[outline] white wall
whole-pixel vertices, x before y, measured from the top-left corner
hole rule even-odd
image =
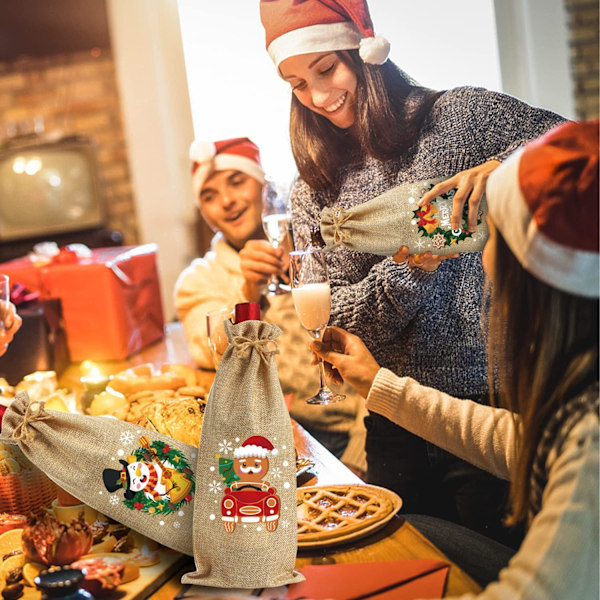
[[[259,19],[258,0],[228,0],[224,2],[200,2],[196,0],[178,0],[195,135],[202,139],[214,140],[247,135],[259,145],[265,169],[284,186],[293,176],[295,169],[289,145],[288,124],[290,97],[289,86],[280,80],[265,50],[263,29]],[[369,4],[376,31],[391,41],[391,59],[420,83],[438,89],[468,84],[500,90],[501,84],[492,0],[422,0],[410,3],[387,0],[370,0]],[[468,28],[468,35],[464,35],[466,18],[479,26]]]
[[[194,247],[194,218],[189,169],[188,151],[193,135],[193,130],[176,0],[108,0],[107,4],[113,50],[115,58],[139,227],[142,242],[156,242],[159,247],[159,267],[163,305],[166,319],[171,320],[174,315],[172,292],[176,278],[189,261]]]

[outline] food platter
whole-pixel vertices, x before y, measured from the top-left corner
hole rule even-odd
[[[300,487],[297,491],[298,548],[303,549],[337,545],[358,539],[373,533],[387,524],[402,506],[402,499],[392,491],[376,486],[365,484],[346,484],[338,485]]]

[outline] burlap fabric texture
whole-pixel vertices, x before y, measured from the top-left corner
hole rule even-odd
[[[45,410],[43,403],[30,402],[27,392],[19,393],[4,415],[0,441],[17,445],[34,464],[59,486],[99,512],[168,547],[185,554],[193,555],[192,540],[193,501],[195,496],[195,471],[198,449],[147,429],[111,418],[81,415]]]
[[[197,465],[197,487],[194,514],[194,554],[196,571],[183,576],[182,583],[225,588],[253,589],[279,586],[303,580],[303,576],[294,571],[297,544],[295,448],[290,418],[286,408],[272,355],[277,352],[275,341],[282,331],[276,326],[260,321],[246,321],[234,325],[225,320],[225,327],[229,343],[218,368],[206,406]]]
[[[447,178],[436,178],[397,186],[372,199],[350,209],[325,207],[321,213],[321,231],[327,250],[342,246],[351,250],[379,255],[392,256],[403,246],[407,246],[413,255],[430,251],[436,255],[481,251],[489,235],[486,222],[487,206],[484,196],[480,205],[476,230],[472,232],[466,231],[468,204],[464,205],[462,229],[451,230],[452,201],[455,189],[437,197],[428,205],[421,207],[417,205],[422,196],[436,184]]]

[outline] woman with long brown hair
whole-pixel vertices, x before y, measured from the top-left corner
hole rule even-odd
[[[512,97],[479,88],[463,87],[441,92],[420,87],[387,58],[389,43],[375,35],[366,3],[360,0],[262,0],[260,6],[267,48],[280,76],[292,87],[290,138],[299,176],[292,195],[292,216],[295,246],[301,249],[309,244],[311,228],[319,224],[322,209],[352,209],[401,184],[414,184],[419,190],[424,180],[447,178],[422,197],[421,203],[456,188],[453,202],[452,229],[474,232],[487,176],[515,149],[563,120],[560,116],[528,105]],[[428,254],[416,261],[402,249],[392,258],[338,248],[326,254],[332,290],[331,323],[360,336],[380,363],[398,375],[411,375],[423,383],[459,397],[488,403],[486,340],[480,322],[484,278],[479,251],[448,260]],[[514,545],[519,542],[501,526],[507,491],[506,484],[410,433],[374,411],[366,419],[367,482],[395,490],[403,498],[404,510],[444,517]],[[463,206],[468,197],[468,223],[462,223]]]
[[[367,407],[423,438],[511,482],[511,524],[524,523],[527,531],[523,544],[498,579],[482,592],[481,598],[598,599],[598,583],[599,367],[598,363],[599,259],[598,209],[599,128],[597,123],[564,123],[513,155],[490,177],[487,187],[490,237],[483,251],[483,263],[491,282],[490,330],[489,343],[490,357],[501,383],[496,408],[457,399],[381,368],[359,338],[335,327],[326,330],[323,344],[313,343],[312,348],[329,366],[333,378],[350,382],[366,399]],[[457,547],[456,538],[449,544],[433,539],[469,570],[484,568],[488,554],[479,550],[480,557],[473,558],[471,542]],[[482,541],[472,537],[480,550]],[[417,527],[425,522],[416,518]]]

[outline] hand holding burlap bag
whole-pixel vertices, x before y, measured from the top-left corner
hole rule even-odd
[[[297,541],[295,448],[290,418],[286,408],[272,355],[277,352],[275,340],[282,332],[277,326],[254,320],[234,324],[224,321],[229,344],[220,363],[206,406],[197,465],[197,487],[194,514],[194,553],[196,571],[183,576],[182,583],[225,588],[261,588],[279,586],[303,580],[303,576],[294,571]]]
[[[0,441],[19,446],[27,458],[59,486],[97,511],[170,548],[189,555],[193,554],[192,537],[193,502],[195,493],[195,466],[198,449],[147,429],[114,419],[45,410],[43,403],[30,401],[26,391],[18,394],[3,416]]]
[[[364,203],[349,209],[325,207],[321,213],[321,231],[327,250],[340,246],[356,251],[392,257],[403,246],[407,246],[412,255],[429,251],[437,255],[481,251],[488,236],[486,220],[487,207],[484,195],[480,206],[476,230],[472,232],[466,230],[468,203],[464,204],[462,229],[453,230],[451,226],[452,205],[455,189],[437,197],[429,204],[422,207],[417,206],[421,197],[435,185],[447,178],[440,178],[399,185]]]

